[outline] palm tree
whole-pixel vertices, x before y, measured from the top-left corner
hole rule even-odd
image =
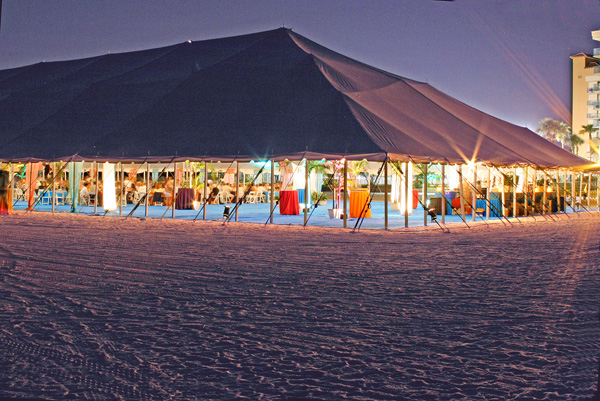
[[[579,135],[588,135],[589,144],[590,148],[590,156],[593,154],[597,154],[598,152],[598,147],[593,144],[592,139],[592,134],[596,131],[598,131],[598,128],[594,127],[593,124],[586,124],[588,125],[583,125],[581,130],[579,131]]]
[[[579,148],[580,145],[584,143],[584,140],[578,135],[571,132],[569,136],[569,141],[571,146],[571,150],[573,154],[578,154]]]
[[[536,132],[550,141],[559,141],[564,150],[565,143],[569,140],[570,136],[570,127],[563,122],[558,121],[551,118],[545,118],[539,122],[539,127]]]

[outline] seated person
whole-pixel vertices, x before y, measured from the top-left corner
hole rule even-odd
[[[79,197],[81,203],[85,205],[88,205],[90,200],[90,195],[89,191],[90,183],[85,181],[80,190]]]

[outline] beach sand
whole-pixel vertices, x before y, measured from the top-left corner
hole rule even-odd
[[[36,397],[49,400],[79,399],[92,400],[319,399],[389,400],[578,400],[591,398],[596,391],[600,327],[598,316],[600,309],[600,213],[579,213],[547,220],[539,216],[509,223],[453,225],[447,235],[435,226],[383,231],[359,231],[313,227],[282,226],[174,220],[129,219],[63,214],[17,212],[0,220],[0,397]]]

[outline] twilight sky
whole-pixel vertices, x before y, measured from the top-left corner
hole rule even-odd
[[[592,40],[590,31],[600,29],[600,0],[456,0],[452,2],[428,0],[329,0],[325,1],[257,0],[169,0],[3,0],[0,36],[0,70],[45,61],[71,59],[164,46],[189,40],[200,40],[262,31],[284,26],[335,51],[398,75],[425,82],[474,107],[510,122],[536,130],[538,120],[549,116],[570,123],[571,55],[580,52],[591,53],[600,43]]]

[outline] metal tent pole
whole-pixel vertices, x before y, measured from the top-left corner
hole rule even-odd
[[[10,184],[9,193],[9,199],[8,206],[9,212],[12,212],[13,205],[15,201],[15,184],[14,169],[12,161],[10,164],[10,176],[9,180]]]
[[[97,210],[99,199],[99,189],[98,180],[99,176],[98,165],[97,159],[94,163],[95,169],[94,167],[95,175],[94,173],[95,190],[95,194],[94,199],[95,197],[94,206],[94,214],[97,214]]]
[[[306,226],[308,218],[308,210],[307,205],[311,203],[308,202],[309,196],[309,189],[308,185],[309,181],[309,170],[308,161],[309,160],[305,159],[305,184],[304,199],[302,200],[301,201],[303,205],[304,217],[304,226]]]
[[[447,207],[446,203],[445,190],[445,166],[443,163],[441,166],[441,186],[442,206],[442,224],[445,224],[446,207]]]
[[[388,164],[387,155],[384,161],[384,229],[388,230]]]
[[[427,181],[428,171],[428,163],[425,163],[424,166],[423,172],[424,176],[423,185],[423,192],[422,197],[423,201],[423,205],[427,205],[427,195],[428,185]],[[423,207],[424,217],[424,226],[427,226],[428,209],[424,208]]]
[[[502,215],[503,217],[507,217],[508,213],[506,206],[505,179],[505,177],[504,170],[501,170],[501,178],[500,176],[501,182],[501,191],[502,211]]]
[[[122,208],[124,189],[125,191],[124,184],[124,174],[123,163],[121,162],[119,163],[120,167],[120,196],[118,197],[119,201],[119,215],[122,215]]]
[[[587,194],[587,204],[588,210],[590,207],[591,201],[590,203],[591,188],[592,176],[591,171],[588,175],[588,179]]]
[[[559,170],[556,170],[556,195],[557,209],[559,212],[562,211],[562,205],[560,197],[560,183],[559,178],[560,180],[560,174]]]
[[[573,210],[574,211],[575,211],[576,201],[575,196],[576,198],[576,183],[575,174],[573,170],[571,173],[571,206]]]
[[[489,166],[485,166],[487,167],[487,182],[485,195],[486,201],[486,219],[489,220],[490,218],[490,206],[491,198],[490,200],[491,186],[491,170]]]
[[[408,209],[409,211],[408,202],[408,187],[409,189],[408,180],[408,173],[409,163],[405,161],[404,178],[404,188],[405,186],[404,195],[404,204],[405,208],[404,213],[405,219],[405,228],[408,228],[409,224],[408,223]]]
[[[472,203],[471,201],[472,209],[472,221],[476,221],[476,211],[477,195],[476,191],[477,183],[477,172],[478,168],[476,163],[473,167],[474,171],[473,170],[474,177],[472,191]]]
[[[551,212],[551,207],[549,212],[547,209],[547,176],[548,175],[544,174],[544,178],[543,191],[544,191],[542,197],[543,206],[542,209],[543,212],[547,213]]]
[[[236,161],[236,169],[235,186],[235,195],[234,197],[236,205],[239,200],[238,198],[239,190],[239,161]],[[236,208],[235,213],[235,221],[238,222],[238,212],[239,208]]]
[[[270,218],[270,223],[274,223],[274,215],[273,211],[274,207],[275,187],[274,170],[274,160],[271,159],[271,178],[270,176],[271,181],[270,200],[270,211],[271,209]]]
[[[178,164],[176,161],[174,164],[173,190],[172,191],[172,206],[171,204],[172,212],[172,218],[175,218],[175,212],[177,188],[177,170]]]
[[[147,162],[146,173],[146,194],[144,202],[145,210],[145,217],[149,216],[148,215],[149,205],[150,185],[150,164],[151,163]]]
[[[528,212],[527,207],[528,204],[527,199],[527,194],[529,187],[529,172],[528,167],[525,167],[524,174],[524,183],[523,190],[524,198],[523,196],[524,208],[524,216],[527,216]]]
[[[53,180],[52,183],[52,201],[51,199],[52,204],[52,208],[51,209],[53,214],[55,212],[56,196],[56,186],[55,173],[56,173],[54,164],[52,163]]]
[[[207,204],[208,192],[208,184],[207,167],[208,163],[206,160],[204,163],[204,195],[203,199],[204,203],[203,214],[203,220],[206,220],[206,216],[207,212],[206,211],[208,203]]]
[[[517,169],[515,166],[513,169],[513,183],[512,187],[513,195],[513,217],[517,217]]]
[[[343,227],[346,228],[347,226],[347,187],[348,189],[347,182],[347,173],[348,163],[347,159],[344,159],[344,166],[343,187],[344,192],[343,199]]]
[[[463,183],[462,164],[459,164],[458,167],[460,170],[459,189],[461,202],[460,203],[460,210],[463,221],[466,221],[465,207],[464,202],[464,196],[463,189],[464,191]]]

